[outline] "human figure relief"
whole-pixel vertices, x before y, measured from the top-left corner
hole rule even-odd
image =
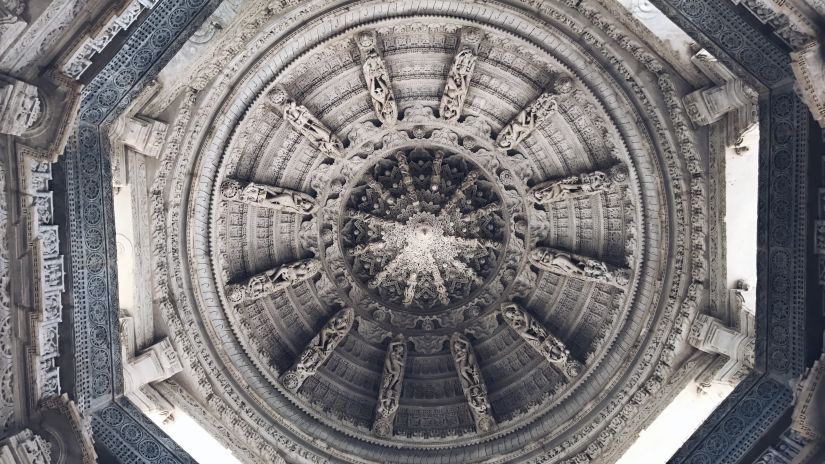
[[[335,158],[342,158],[343,142],[330,130],[304,106],[292,100],[283,86],[276,86],[267,95],[270,104],[282,111],[283,118],[316,148],[326,155]]]
[[[440,107],[440,114],[442,118],[448,121],[457,121],[461,115],[468,91],[470,80],[477,60],[477,56],[470,48],[464,48],[457,54],[447,79]]]
[[[450,346],[454,361],[461,385],[475,420],[477,431],[481,433],[489,432],[495,424],[482,375],[469,339],[456,332],[451,339]]]
[[[558,367],[563,374],[568,376],[571,362],[578,365],[577,361],[570,361],[570,353],[562,341],[554,336],[537,320],[525,310],[514,303],[503,303],[499,311],[504,321],[528,344],[552,364]]]
[[[399,405],[406,357],[406,343],[401,336],[390,342],[385,360],[383,375],[379,391],[379,398],[373,430],[376,435],[384,437],[392,435],[392,423]]]
[[[604,283],[624,289],[629,284],[630,274],[629,269],[621,268],[614,268],[601,261],[581,257],[549,248],[537,248],[531,251],[529,258],[531,264],[540,269],[562,275],[578,276],[590,280]]]
[[[363,65],[363,72],[366,80],[370,98],[377,116],[382,123],[390,125],[394,124],[398,118],[398,111],[393,92],[391,87],[389,74],[383,60],[376,50],[372,49],[368,53]]]
[[[617,165],[607,171],[595,171],[568,177],[558,180],[541,183],[530,190],[533,201],[540,204],[545,204],[581,195],[589,195],[609,190],[618,184],[626,182],[627,178],[627,169],[622,165]]]
[[[498,147],[506,150],[515,148],[521,143],[534,131],[536,127],[548,117],[557,111],[558,105],[555,94],[549,93],[544,93],[525,109],[518,113],[515,118],[508,123],[501,131],[496,140]]]
[[[235,303],[252,300],[271,294],[295,284],[320,272],[322,267],[320,261],[315,258],[311,258],[285,265],[275,269],[269,270],[254,276],[241,283],[230,286],[227,292],[228,299]]]
[[[233,180],[225,180],[221,187],[221,192],[224,199],[238,201],[257,206],[274,209],[297,214],[312,214],[317,210],[318,206],[314,198],[307,194],[289,189],[250,182],[246,183]]]
[[[295,365],[286,373],[282,377],[282,383],[288,390],[297,391],[309,377],[315,374],[350,331],[354,320],[354,311],[350,308],[344,308],[331,318],[316,336],[310,342],[299,357]]]

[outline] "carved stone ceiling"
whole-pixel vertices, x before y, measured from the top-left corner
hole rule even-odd
[[[154,188],[156,281],[171,332],[203,397],[218,414],[235,411],[241,433],[286,450],[298,461],[368,462],[554,462],[575,457],[580,463],[611,455],[644,423],[652,399],[685,368],[684,330],[702,299],[706,271],[703,154],[677,100],[688,85],[620,23],[612,23],[594,2],[543,2],[538,10],[524,3],[405,2],[356,1],[339,8],[319,1],[282,13],[265,12],[248,22],[259,32],[238,34],[192,82],[211,82],[184,97]]]

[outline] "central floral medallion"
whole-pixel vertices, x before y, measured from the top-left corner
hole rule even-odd
[[[437,311],[466,301],[494,275],[503,252],[506,232],[502,201],[496,186],[478,166],[464,156],[435,148],[418,146],[396,151],[368,167],[351,191],[345,203],[341,227],[342,248],[352,273],[358,283],[376,296],[378,300],[398,308],[420,311]]]

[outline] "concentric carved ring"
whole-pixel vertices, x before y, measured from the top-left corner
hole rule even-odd
[[[355,280],[379,300],[389,305],[414,311],[433,311],[460,304],[473,296],[496,272],[506,241],[506,231],[502,200],[496,184],[474,163],[464,156],[429,147],[417,146],[397,151],[371,165],[350,191],[345,203],[341,225],[341,245]]]

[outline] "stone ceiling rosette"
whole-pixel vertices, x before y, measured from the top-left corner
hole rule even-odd
[[[245,28],[216,53],[214,66],[201,68],[181,102],[154,189],[155,278],[172,338],[182,352],[199,394],[264,461],[276,451],[297,462],[585,462],[614,459],[621,450],[615,435],[634,435],[673,392],[704,365],[691,360],[684,333],[702,300],[706,276],[704,149],[683,114],[679,98],[690,86],[620,23],[613,23],[588,1],[573,7],[560,4],[433,2],[318,2],[250,13]]]

